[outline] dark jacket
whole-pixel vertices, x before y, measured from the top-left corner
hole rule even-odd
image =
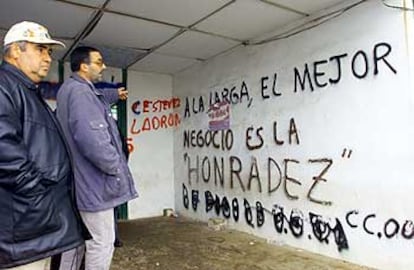
[[[118,93],[117,89],[102,91],[74,73],[70,78],[66,80],[59,90],[57,97],[57,115],[66,138],[73,157],[75,176],[77,203],[80,211],[95,212],[113,208],[132,199],[137,197],[133,179],[123,152],[119,132],[110,110],[110,103],[118,100]]]
[[[85,231],[75,207],[73,184],[73,174],[71,168],[70,159],[56,119],[48,106],[40,96],[38,88],[26,75],[10,64],[3,62],[0,68],[0,269],[24,264],[54,255],[83,244]]]

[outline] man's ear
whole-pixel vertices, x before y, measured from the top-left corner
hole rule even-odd
[[[81,63],[80,68],[81,71],[84,72],[88,72],[89,70],[89,65],[85,63]]]
[[[17,43],[12,43],[14,44],[11,44],[10,50],[9,57],[13,59],[18,59],[22,51],[21,50],[21,49]]]

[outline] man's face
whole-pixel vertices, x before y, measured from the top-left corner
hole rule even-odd
[[[91,82],[97,82],[102,80],[102,74],[105,69],[106,69],[106,65],[104,63],[102,55],[98,52],[94,51],[90,52],[89,59],[90,57],[90,62],[88,65],[88,74]]]
[[[51,62],[51,54],[52,50],[50,45],[43,44],[39,44],[31,43],[27,42],[24,48],[19,48],[18,44],[14,44],[15,48],[18,52],[16,60],[18,68],[34,82],[37,83],[47,76],[50,68]]]

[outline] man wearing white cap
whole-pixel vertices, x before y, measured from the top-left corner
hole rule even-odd
[[[51,38],[46,28],[36,23],[26,21],[11,26],[4,39],[4,58],[0,68],[0,212],[0,269],[9,268],[23,270],[44,270],[48,258],[83,244],[87,232],[79,216],[74,200],[73,176],[70,158],[63,135],[53,113],[40,95],[38,84],[48,73],[51,62],[51,52],[53,47],[64,47],[64,44]]]

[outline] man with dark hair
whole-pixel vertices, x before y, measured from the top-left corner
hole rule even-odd
[[[90,47],[77,47],[70,56],[71,67],[73,74],[59,89],[57,97],[57,116],[60,122],[73,157],[75,171],[76,197],[81,216],[92,236],[91,240],[86,240],[85,270],[97,269],[102,270],[109,270],[114,248],[113,244],[115,239],[114,230],[114,207],[137,197],[137,193],[135,189],[133,179],[122,151],[122,145],[117,127],[110,110],[110,104],[120,99],[126,100],[128,92],[123,88],[107,90],[96,89],[92,83],[102,80],[102,73],[106,68],[102,55],[97,49]],[[81,262],[82,249],[62,254],[62,263],[60,269],[78,269],[76,262]]]
[[[40,95],[39,83],[48,73],[51,63],[52,46],[64,47],[64,44],[51,38],[46,28],[36,23],[24,21],[13,25],[4,37],[4,58],[0,68],[0,244],[0,269],[9,268],[23,270],[45,270],[48,258],[54,255],[84,244],[83,234],[87,232],[83,226],[72,195],[73,185],[73,174],[63,135],[53,113]]]

